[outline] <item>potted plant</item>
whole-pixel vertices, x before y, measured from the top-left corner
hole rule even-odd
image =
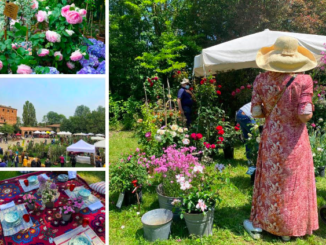
[[[164,150],[164,154],[160,157],[151,156],[151,165],[155,166],[155,172],[160,175],[161,183],[157,188],[157,192],[160,205],[160,208],[168,209],[172,211],[173,210],[173,206],[172,202],[175,200],[182,201],[182,188],[181,190],[178,181],[177,183],[176,175],[190,176],[191,169],[195,167],[204,168],[198,161],[198,159],[191,154],[197,149],[194,147],[183,147],[177,150],[175,145],[173,145]],[[174,217],[178,218],[180,214],[180,209],[174,209]],[[189,185],[188,181],[185,185]]]
[[[71,218],[71,216],[74,212],[75,214],[75,211],[72,205],[71,201],[68,201],[68,203],[62,207],[60,207],[60,208],[62,215],[62,219],[65,221],[69,221]]]
[[[146,157],[146,153],[137,148],[136,151],[130,154],[123,158],[117,163],[110,165],[110,193],[124,193],[124,199],[123,204],[126,205],[134,204],[138,202],[142,202],[142,187],[147,184],[149,184],[147,168],[149,167],[148,161],[149,161]]]
[[[220,172],[216,178],[216,173],[207,172],[202,166],[196,166],[192,167],[188,175],[177,175],[175,176],[181,190],[183,190],[181,197],[182,197],[182,201],[176,200],[173,201],[173,205],[181,209],[181,213],[180,217],[185,219],[189,233],[198,236],[205,236],[212,235],[212,231],[214,218],[214,212],[216,204],[220,202],[219,193],[220,189],[230,181],[227,175],[222,173],[224,166],[223,164],[216,164],[215,169]]]
[[[34,195],[27,193],[29,194],[25,194],[23,197],[24,202],[27,203],[27,207],[31,210],[34,210],[35,208],[36,197]]]
[[[326,134],[322,134],[322,132],[318,129],[317,129],[311,134],[310,138],[310,142],[313,156],[313,159],[315,170],[316,175],[318,175],[322,177],[325,177],[325,170],[326,154],[325,150],[324,150],[326,146]]]
[[[58,192],[57,185],[51,180],[45,180],[45,182],[44,183],[44,179],[40,174],[38,177],[40,184],[39,192],[41,196],[41,200],[44,207],[45,206],[47,208],[53,208],[54,206],[54,201],[59,197],[60,193]]]
[[[80,196],[76,197],[78,198],[73,198],[71,199],[72,205],[76,213],[79,213],[80,211],[80,210],[84,204],[83,198]]]

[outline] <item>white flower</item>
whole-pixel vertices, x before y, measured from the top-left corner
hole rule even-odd
[[[176,199],[175,199],[170,203],[173,205],[175,205],[181,202],[180,200]]]
[[[75,4],[72,4],[71,7],[75,8]]]
[[[184,190],[190,189],[192,187],[190,183],[187,181],[183,182],[181,184],[181,189]]]
[[[200,200],[199,198],[198,203],[196,206],[197,209],[201,209],[202,211],[203,213],[206,208],[207,210],[207,206],[206,206],[204,201],[201,199]]]
[[[257,137],[256,140],[257,143],[260,143],[261,139],[260,137]]]
[[[177,135],[176,132],[172,131],[170,131],[170,135],[171,133],[172,137],[175,137]]]
[[[157,132],[158,134],[163,135],[164,135],[166,130],[164,130],[158,129]]]
[[[321,151],[320,152],[324,150],[321,148],[317,148],[317,151]]]
[[[179,183],[183,183],[185,180],[185,178],[180,174],[181,175],[176,175],[177,182]]]
[[[188,128],[185,128],[183,129],[185,133],[186,132],[188,131]]]
[[[179,129],[178,127],[178,132],[181,133],[183,133],[183,129],[180,127]]]
[[[141,213],[139,212],[135,213],[138,215]]]
[[[126,227],[123,225],[122,224],[121,229],[124,229]]]
[[[159,143],[160,141],[161,143],[162,139],[160,135],[155,135],[154,139],[155,138]]]
[[[193,173],[197,173],[198,172],[203,173],[203,167],[200,165],[198,165],[193,168]]]
[[[314,158],[316,155],[315,153],[312,154]]]
[[[70,35],[68,36],[72,36],[75,32],[71,30],[64,30]]]
[[[176,131],[178,129],[178,125],[172,125],[170,126],[172,130]]]
[[[190,142],[190,140],[185,138],[182,140],[182,141],[184,145],[188,145]]]
[[[250,133],[247,134],[249,135],[247,136],[252,137],[252,134]]]
[[[255,124],[254,127],[254,129],[258,129],[259,127],[259,125]]]
[[[50,7],[46,7],[47,11],[49,8]]]
[[[319,118],[319,121],[322,122],[323,120],[323,118]]]

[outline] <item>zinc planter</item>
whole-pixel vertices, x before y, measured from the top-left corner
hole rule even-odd
[[[186,213],[185,212],[184,217],[189,233],[190,234],[191,234],[202,237],[203,236],[207,236],[212,235],[213,224],[214,218],[214,209],[205,213],[207,214],[205,215],[201,213],[200,214]]]
[[[172,203],[174,199],[180,200],[182,204],[183,199],[179,197],[172,197],[164,196],[163,193],[163,185],[161,184],[157,187],[156,191],[157,191],[160,208],[167,209],[171,211],[173,211],[173,219],[175,220],[180,218],[180,215],[181,211],[179,208],[175,208],[174,212],[173,210],[174,206],[170,203]]]
[[[161,240],[167,240],[169,237],[171,230],[171,226],[173,218],[173,214],[170,210],[164,209],[156,209],[146,213],[142,216],[141,220],[143,224],[144,235],[145,239],[146,239],[152,242],[152,241]]]
[[[123,202],[124,206],[128,206],[130,205],[137,204],[138,202],[137,198],[136,193],[132,193],[132,191],[127,191],[129,190],[125,191],[124,201]],[[142,203],[142,189],[140,188],[138,189],[137,190],[137,191],[140,203]]]
[[[62,219],[65,221],[69,221],[71,217],[71,214],[62,214]]]
[[[324,177],[325,177],[325,166],[321,167],[318,167],[319,175],[319,176]]]

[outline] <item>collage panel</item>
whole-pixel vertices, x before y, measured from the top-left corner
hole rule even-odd
[[[106,51],[105,47],[106,13],[106,1],[82,0],[2,0],[0,3],[0,74],[79,74],[83,75],[88,74],[100,75],[106,74]]]
[[[102,245],[106,244],[105,228],[106,222],[105,205],[106,207],[105,188],[106,179],[104,171],[0,171],[0,221],[1,225],[0,244],[50,244],[63,245],[82,244],[89,245],[93,244]]]
[[[90,84],[88,79],[58,78],[7,78],[1,80],[0,129],[0,167],[24,167],[28,168],[41,167],[53,168],[58,167],[80,167],[84,168],[95,167],[104,168],[106,156],[105,149],[105,78],[94,78]]]

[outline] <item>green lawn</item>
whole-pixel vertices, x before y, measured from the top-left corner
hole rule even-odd
[[[231,172],[231,182],[238,188],[225,188],[221,193],[222,202],[215,211],[213,236],[200,239],[198,238],[190,238],[184,221],[173,223],[171,229],[171,235],[169,241],[150,243],[144,240],[141,220],[141,216],[148,211],[159,208],[159,204],[155,190],[155,186],[158,182],[154,183],[152,188],[144,190],[140,214],[137,216],[137,206],[123,207],[121,211],[116,208],[114,204],[118,199],[116,195],[110,195],[110,204],[109,209],[110,227],[109,231],[110,239],[110,245],[131,244],[233,244],[261,244],[265,245],[272,244],[284,244],[279,237],[263,232],[263,238],[260,240],[253,240],[245,231],[242,224],[243,220],[249,218],[251,206],[251,200],[253,187],[250,180],[250,176],[245,174],[247,170],[244,147],[236,148],[234,160],[226,160],[221,158],[217,163],[222,163],[228,166],[226,170]],[[110,162],[113,163],[119,158],[121,152],[126,152],[126,146],[136,148],[137,146],[137,141],[130,132],[121,132],[117,133],[111,132],[110,139]],[[319,230],[312,235],[294,239],[287,243],[292,245],[299,244],[326,244],[326,225],[319,219]],[[326,204],[324,197],[326,197],[326,178],[317,177],[317,185],[318,205],[319,207]],[[214,170],[214,166],[216,162],[207,168]],[[117,144],[121,142],[125,142],[122,144]]]
[[[95,183],[101,181],[105,181],[105,171],[78,171],[77,173],[89,184]],[[5,179],[11,178],[22,175],[19,171],[1,171],[0,174],[0,181],[3,180],[7,180]]]

